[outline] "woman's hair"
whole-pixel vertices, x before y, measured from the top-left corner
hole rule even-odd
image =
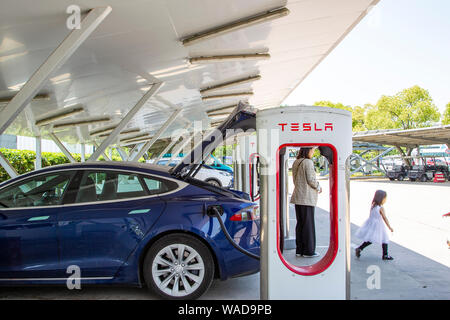
[[[376,205],[381,206],[382,203],[385,198],[386,198],[387,194],[385,191],[381,190],[377,190],[375,193],[374,198],[373,197],[371,208],[374,208]]]
[[[309,153],[311,149],[314,149],[311,147],[301,147],[301,148],[298,153],[297,155],[297,159],[304,158],[309,158]]]

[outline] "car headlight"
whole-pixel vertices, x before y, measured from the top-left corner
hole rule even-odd
[[[231,176],[231,173],[224,171],[219,171],[220,174],[225,176],[229,176],[227,177]]]

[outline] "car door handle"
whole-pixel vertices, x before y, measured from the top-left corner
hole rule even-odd
[[[38,217],[33,217],[28,219],[27,221],[31,221],[29,222],[36,221],[41,221],[48,220],[50,216],[36,216]]]
[[[136,214],[141,214],[150,212],[151,209],[136,209],[138,210],[133,210],[127,213],[131,215]]]

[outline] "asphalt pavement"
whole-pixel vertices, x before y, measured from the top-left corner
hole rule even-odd
[[[393,299],[412,299],[416,300],[431,299],[450,299],[450,251],[446,243],[447,238],[450,238],[450,218],[443,218],[442,215],[450,211],[450,183],[441,184],[409,182],[393,182],[383,179],[351,180],[351,237],[352,249],[351,272],[351,298],[356,300]],[[82,286],[82,290],[69,290],[64,287],[46,287],[0,288],[0,299],[117,299],[121,300],[132,299],[158,299],[155,295],[145,289],[112,287],[92,287]],[[393,261],[381,261],[381,246],[373,245],[365,249],[359,259],[355,258],[354,251],[361,241],[353,236],[357,229],[368,217],[370,205],[374,192],[379,189],[385,190],[389,196],[384,208],[395,232],[390,237],[389,254],[395,257]],[[201,299],[248,300],[259,299],[260,278],[259,274],[223,281],[215,280],[210,289]],[[326,252],[329,228],[328,213],[328,186],[326,180],[321,180],[324,191],[320,197],[316,214],[316,230],[318,251]],[[295,214],[291,206],[291,234],[295,226]],[[378,283],[373,281],[374,271],[380,274]]]

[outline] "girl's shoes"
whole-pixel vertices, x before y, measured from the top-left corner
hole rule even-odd
[[[383,255],[382,260],[394,260],[394,258],[388,255]]]

